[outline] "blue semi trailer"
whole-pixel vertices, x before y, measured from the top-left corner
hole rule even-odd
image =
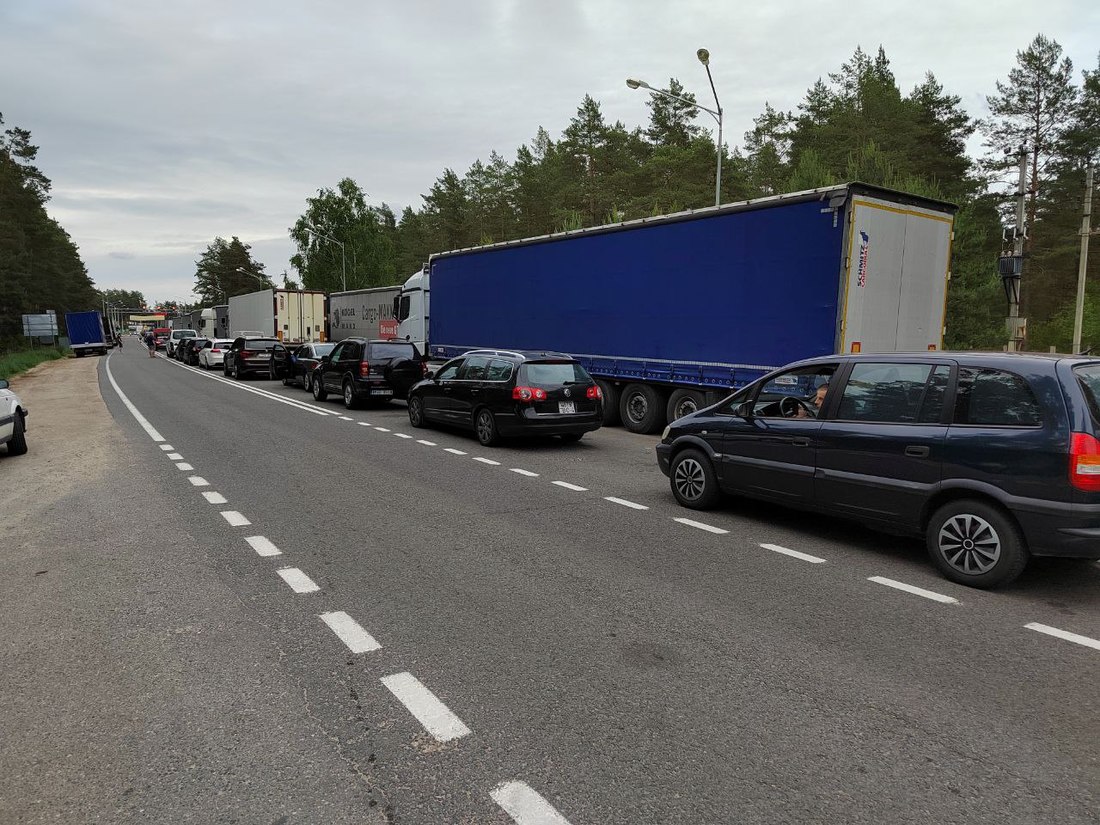
[[[434,359],[450,358],[477,347],[565,352],[580,360],[602,385],[609,424],[619,419],[634,432],[658,432],[666,422],[715,401],[770,370],[797,359],[829,353],[919,351],[942,348],[954,205],[867,185],[855,183],[433,255],[423,271],[408,279],[395,301],[399,337],[414,341]]]
[[[88,311],[84,312],[69,312],[65,313],[66,332],[72,349],[78,357],[83,357],[86,353],[95,352],[105,356],[110,345],[105,330],[102,315],[97,311]]]

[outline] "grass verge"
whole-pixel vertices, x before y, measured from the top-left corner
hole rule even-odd
[[[8,353],[0,356],[0,378],[9,379],[15,375],[24,372],[41,363],[67,357],[68,352],[51,347],[43,347],[30,350]]]

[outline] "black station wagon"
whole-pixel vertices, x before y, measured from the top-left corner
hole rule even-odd
[[[585,433],[599,429],[603,420],[602,393],[594,380],[581,365],[568,356],[556,353],[476,350],[447,362],[430,378],[420,382],[411,389],[408,398],[408,410],[411,426],[422,427],[429,423],[447,424],[473,429],[482,445],[490,446],[498,443],[501,437],[514,436],[556,435],[567,441],[578,441]]]
[[[887,531],[924,535],[932,561],[948,579],[980,588],[1007,584],[1022,572],[1031,556],[1100,557],[1100,359],[1019,354],[929,353],[822,357],[799,362],[760,379],[716,405],[681,418],[667,428],[657,450],[658,462],[680,504],[698,510],[716,505],[723,493],[758,498],[854,519]]]

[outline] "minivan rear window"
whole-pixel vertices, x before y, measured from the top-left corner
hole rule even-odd
[[[989,426],[1039,426],[1043,423],[1041,409],[1025,380],[1016,374],[996,369],[982,369],[974,367],[962,367],[959,371],[954,417],[954,424]]]
[[[562,386],[567,383],[588,383],[593,380],[579,363],[566,361],[564,362],[528,362],[522,365],[520,370],[519,383],[526,385],[545,388]]]
[[[1081,366],[1074,369],[1074,373],[1086,399],[1095,424],[1100,426],[1100,364]]]

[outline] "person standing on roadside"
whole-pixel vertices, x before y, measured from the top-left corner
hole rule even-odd
[[[145,336],[144,341],[148,349],[149,357],[152,358],[156,358],[155,354],[156,344],[155,337],[152,331],[148,331]]]

